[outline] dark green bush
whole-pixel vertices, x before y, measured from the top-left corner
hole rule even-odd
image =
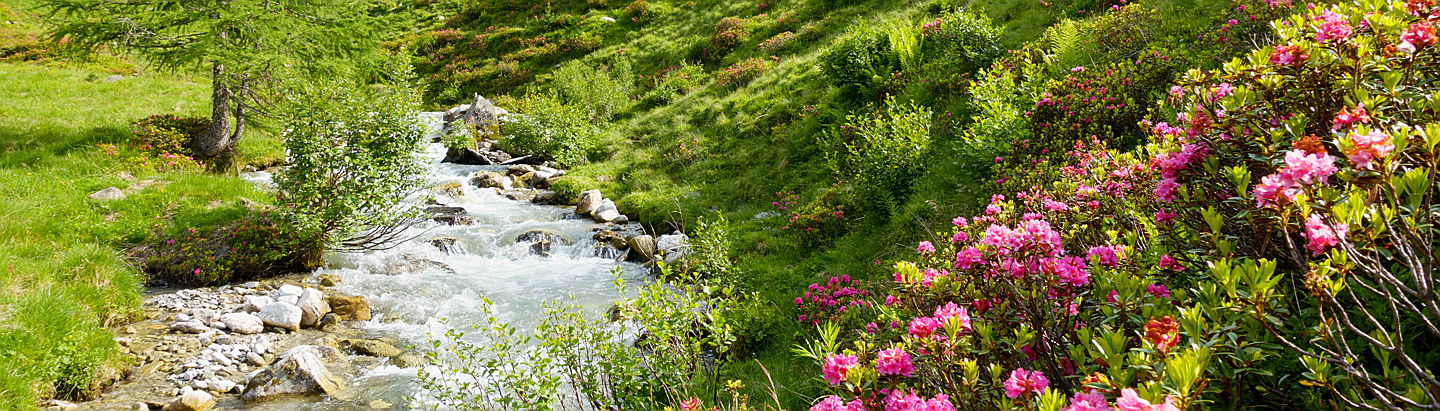
[[[841,88],[843,92],[853,97],[869,94],[893,72],[898,70],[898,61],[890,47],[888,37],[883,33],[866,29],[856,29],[846,35],[820,56],[819,61],[821,70],[831,80],[831,84]]]
[[[554,72],[550,81],[551,87],[559,98],[569,104],[581,107],[589,114],[592,122],[601,123],[609,120],[618,112],[628,109],[632,103],[630,96],[634,88],[634,79],[630,69],[629,59],[620,58],[608,66],[597,68],[580,61],[567,62]]]
[[[863,211],[876,211],[887,210],[910,192],[912,180],[924,172],[922,161],[930,146],[931,111],[924,107],[891,99],[880,112],[848,116],[838,132],[837,141],[831,141],[830,166],[842,179],[851,183],[855,189],[852,209]]]
[[[921,56],[926,67],[926,75],[934,81],[944,82],[955,77],[967,75],[990,65],[992,61],[1002,55],[1004,49],[1000,43],[1001,30],[985,15],[970,11],[954,11],[946,14],[924,24],[921,28]]]

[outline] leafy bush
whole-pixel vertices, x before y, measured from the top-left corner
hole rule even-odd
[[[133,252],[139,258],[150,283],[177,286],[207,286],[239,282],[283,274],[303,271],[306,244],[300,240],[295,231],[285,222],[262,213],[237,220],[232,223],[201,229],[189,228]]]
[[[421,370],[420,381],[443,406],[484,409],[499,408],[653,409],[685,399],[698,382],[705,353],[716,348],[721,336],[726,334],[723,313],[729,301],[711,299],[690,286],[675,287],[661,280],[639,287],[635,297],[619,302],[616,313],[619,324],[588,316],[572,303],[548,303],[545,317],[532,333],[518,330],[490,315],[485,323],[470,326],[481,335],[469,339],[464,331],[449,330],[444,339],[431,340],[431,358],[444,366],[435,371]],[[616,282],[623,292],[627,289],[622,280]],[[575,390],[576,394],[561,391],[561,387]],[[481,308],[489,309],[488,300]]]
[[[556,96],[569,104],[581,107],[588,113],[592,122],[601,123],[609,120],[618,112],[628,109],[632,102],[630,97],[634,88],[634,79],[627,59],[616,59],[612,65],[602,70],[578,61],[567,62],[554,72],[550,85]]]
[[[926,76],[941,82],[953,81],[953,78],[970,74],[990,65],[993,60],[1001,56],[1004,50],[999,41],[1001,32],[985,15],[972,11],[953,11],[924,24],[920,31],[922,36],[920,54],[926,65]]]
[[[583,162],[589,154],[600,146],[599,131],[592,123],[588,111],[578,106],[567,104],[553,96],[545,94],[533,94],[516,100],[509,106],[515,114],[500,126],[505,136],[498,142],[501,147],[513,154],[538,156],[548,158],[566,166]]]
[[[819,65],[823,73],[830,79],[832,84],[851,96],[861,96],[873,91],[878,83],[897,69],[898,62],[890,47],[888,37],[882,32],[864,29],[853,29],[836,42],[819,57]]]
[[[667,104],[677,97],[685,95],[703,85],[706,79],[706,74],[703,67],[685,62],[680,64],[663,68],[652,75],[640,77],[641,88],[648,90],[642,97],[642,104],[648,107],[653,107]]]
[[[655,9],[647,0],[634,0],[623,9],[621,16],[633,22],[640,22],[650,18]]]
[[[773,66],[778,59],[772,56],[771,58],[755,57],[737,62],[715,74],[716,84],[722,87],[730,87],[743,85],[748,83],[758,77]]]
[[[793,31],[784,31],[769,38],[757,45],[757,49],[763,53],[774,54],[784,50],[797,36]]]
[[[818,245],[827,239],[836,237],[844,231],[844,205],[839,204],[838,182],[811,201],[804,201],[793,191],[776,192],[777,198],[772,204],[783,218],[784,224],[779,229],[795,234],[807,245]]]
[[[1217,291],[1247,296],[1237,308],[1266,321],[1263,326],[1306,365],[1303,380],[1350,408],[1440,407],[1433,370],[1440,366],[1440,350],[1422,342],[1440,338],[1440,331],[1426,324],[1440,323],[1440,313],[1417,308],[1437,304],[1434,258],[1434,196],[1440,126],[1435,73],[1440,72],[1434,17],[1439,10],[1432,2],[1362,2],[1315,9],[1277,23],[1277,43],[1255,51],[1215,72],[1191,72],[1176,90],[1167,112],[1175,114],[1178,124],[1154,123],[1153,130],[1161,144],[1156,163],[1164,167],[1198,146],[1208,154],[1205,166],[1174,169],[1155,181],[1155,197],[1204,216],[1184,224],[1207,241],[1206,255],[1216,274]]]
[[[1440,112],[1434,99],[1437,48],[1431,3],[1375,3],[1323,7],[1276,25],[1280,41],[1214,72],[1191,71],[1149,125],[1151,145],[1131,154],[1082,141],[1055,161],[1014,170],[1020,192],[994,196],[982,214],[952,220],[953,229],[916,245],[916,258],[895,262],[884,303],[855,315],[874,319],[862,329],[842,330],[841,323],[822,323],[820,337],[797,350],[820,363],[818,375],[833,391],[813,409],[855,409],[921,403],[947,410],[957,403],[991,408],[1180,409],[1213,405],[1312,408],[1395,408],[1436,406],[1435,347],[1416,342],[1437,337],[1435,313],[1418,308],[1434,304],[1436,285],[1430,264],[1434,240],[1432,196],[1440,135]]]
[[[738,17],[731,16],[723,18],[715,24],[715,32],[706,44],[701,52],[701,58],[712,61],[717,60],[747,40],[753,28],[754,22],[750,20]]]
[[[931,142],[929,132],[931,113],[928,109],[912,104],[892,100],[879,112],[869,115],[849,115],[841,128],[829,154],[832,170],[855,187],[854,208],[865,210],[888,210],[895,202],[908,194],[911,180],[924,171],[923,159],[927,153]]]
[[[391,240],[411,215],[412,209],[399,202],[403,197],[419,189],[423,183],[422,163],[418,155],[425,141],[426,129],[417,121],[418,97],[404,83],[369,86],[334,80],[330,83],[289,85],[290,90],[284,94],[282,117],[288,166],[276,179],[280,216],[303,245],[307,264],[317,262],[321,249],[361,250],[382,245]]]

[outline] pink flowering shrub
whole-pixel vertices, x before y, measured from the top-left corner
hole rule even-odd
[[[1361,408],[1429,406],[1436,403],[1436,347],[1415,341],[1440,336],[1432,327],[1440,318],[1425,307],[1435,304],[1433,204],[1440,112],[1431,101],[1440,67],[1427,30],[1439,15],[1433,2],[1410,1],[1408,5],[1336,6],[1290,17],[1280,26],[1277,42],[1215,72],[1190,72],[1140,127],[1150,143],[1132,152],[1115,151],[1103,138],[1080,136],[1049,162],[1019,166],[979,215],[956,218],[950,231],[918,245],[888,272],[894,283],[876,290],[876,303],[857,324],[823,324],[819,342],[802,350],[817,360],[832,354],[855,358],[820,409],[880,409],[906,401],[944,396],[947,402],[990,408],[1166,410],[1221,404],[1284,406],[1312,394],[1318,403]]]
[[[1433,103],[1440,63],[1433,45],[1437,11],[1434,1],[1412,0],[1403,3],[1323,6],[1280,22],[1277,42],[1218,72],[1191,72],[1165,110],[1177,119],[1176,131],[1157,136],[1156,152],[1176,153],[1178,147],[1201,146],[1207,154],[1203,167],[1190,167],[1172,175],[1175,209],[1199,211],[1201,218],[1179,219],[1177,228],[1194,236],[1213,277],[1211,288],[1234,300],[1231,308],[1262,320],[1263,329],[1304,366],[1303,381],[1348,408],[1440,407],[1440,383],[1433,377],[1438,349],[1417,341],[1440,338],[1440,331],[1427,324],[1440,324],[1440,312],[1420,308],[1440,302],[1434,272],[1433,208],[1440,112]]]
[[[303,247],[286,225],[262,213],[221,226],[201,228],[188,228],[130,251],[137,258],[150,284],[178,286],[204,286],[222,284],[302,271],[303,267],[298,250]]]
[[[869,306],[869,291],[861,288],[859,282],[851,279],[847,274],[836,277],[832,277],[824,284],[811,284],[803,294],[795,298],[794,302],[799,313],[796,319],[800,322],[815,325],[825,322],[838,321],[843,321],[856,310]]]
[[[838,183],[815,198],[808,201],[802,199],[793,191],[776,192],[777,198],[771,203],[775,210],[783,219],[784,224],[778,227],[782,230],[794,234],[807,244],[819,244],[844,232],[845,206],[839,202]]]
[[[745,85],[770,69],[779,59],[772,56],[769,58],[757,57],[744,60],[735,63],[714,74],[717,86],[725,87],[740,86]]]
[[[204,166],[191,157],[188,145],[193,137],[205,131],[209,124],[208,119],[181,117],[167,114],[151,116],[132,122],[132,133],[126,144],[127,150],[121,150],[113,145],[105,145],[101,151],[112,156],[124,157],[127,163],[137,167],[159,171],[194,171],[203,170]]]

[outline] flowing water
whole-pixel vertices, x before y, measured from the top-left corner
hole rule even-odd
[[[327,268],[316,270],[315,275],[332,274],[341,277],[337,292],[367,297],[377,316],[360,328],[382,335],[396,336],[406,343],[426,347],[430,338],[442,338],[446,327],[437,320],[447,318],[451,327],[462,327],[482,321],[481,297],[493,301],[493,315],[523,331],[532,328],[542,318],[544,301],[571,299],[597,316],[620,296],[614,284],[616,268],[628,282],[647,278],[643,266],[615,261],[612,249],[603,248],[592,239],[593,231],[606,226],[575,215],[573,207],[541,205],[510,200],[490,190],[469,185],[469,178],[479,170],[504,171],[504,166],[474,166],[440,163],[446,149],[434,143],[426,149],[427,176],[432,186],[458,181],[464,195],[434,194],[438,203],[452,207],[463,207],[475,224],[451,226],[429,220],[409,229],[415,237],[391,249],[357,254],[336,253],[327,257]],[[408,397],[422,396],[415,369],[386,365],[367,371],[351,382],[354,397],[346,401],[288,405],[301,408],[326,409],[364,404],[379,398],[403,408],[421,405],[409,403]],[[516,241],[520,236],[537,229],[559,237],[548,256],[531,254],[530,243]],[[454,238],[454,246],[437,247],[430,239]],[[428,195],[406,200],[422,203]],[[269,180],[265,175],[255,175],[252,180]]]

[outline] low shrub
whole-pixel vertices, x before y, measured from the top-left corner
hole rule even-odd
[[[1151,51],[1134,60],[1090,67],[1080,66],[1070,68],[1067,76],[1048,83],[1029,116],[1033,140],[1020,142],[1014,153],[1019,167],[1028,167],[1031,162],[1069,151],[1075,144],[1098,138],[1117,148],[1126,149],[1136,146],[1145,139],[1146,131],[1138,124],[1149,112],[1154,102],[1160,100],[1183,64],[1158,51]]]
[[[748,19],[731,16],[723,18],[715,24],[715,32],[710,38],[701,51],[700,57],[707,61],[716,61],[740,45],[747,41],[753,29],[754,22]]]
[[[288,224],[265,213],[261,213],[218,226],[200,229],[189,228],[132,251],[147,275],[147,282],[152,284],[178,286],[207,286],[246,281],[283,274],[303,271],[305,267],[302,261],[307,245],[298,238],[296,233]]]
[[[551,159],[564,166],[584,162],[589,154],[600,146],[599,131],[592,123],[589,113],[583,108],[565,103],[556,97],[545,94],[532,94],[515,100],[514,104],[508,105],[515,114],[500,127],[505,137],[498,141],[499,145],[508,152],[519,155],[532,155]]]
[[[704,67],[685,62],[678,65],[669,66],[661,69],[649,76],[642,76],[639,80],[642,89],[647,90],[640,99],[643,106],[654,107],[667,104],[677,97],[682,96],[701,87],[705,82],[707,78]]]
[[[634,0],[623,9],[621,15],[630,21],[635,22],[639,22],[649,19],[654,12],[654,8],[647,0]]]
[[[776,192],[777,199],[771,203],[783,219],[783,224],[778,229],[791,233],[801,239],[802,243],[809,245],[818,245],[844,232],[845,212],[839,198],[839,182],[808,202],[803,200],[793,191]]]
[[[792,31],[784,31],[769,38],[757,45],[757,49],[762,53],[775,54],[782,51],[796,38],[796,34]]]
[[[101,148],[104,153],[125,159],[127,163],[135,167],[159,171],[200,171],[205,167],[190,156],[189,144],[194,137],[205,132],[209,125],[209,120],[202,118],[183,117],[167,114],[151,116],[132,122],[131,135],[124,149],[112,144],[102,144]]]
[[[756,57],[740,61],[729,66],[714,74],[717,85],[723,87],[731,87],[744,85],[758,77],[771,68],[779,59],[773,56],[768,58],[762,57]]]
[[[974,11],[963,10],[949,12],[926,23],[920,29],[921,38],[920,57],[925,63],[925,76],[939,82],[952,82],[958,77],[970,75],[982,68],[989,66],[993,60],[1001,56],[1005,50],[1000,43],[1001,30],[986,16]]]
[[[555,95],[566,103],[580,107],[589,113],[592,122],[601,123],[608,121],[618,112],[628,109],[632,105],[631,96],[634,90],[634,79],[629,66],[629,59],[616,59],[609,67],[597,68],[580,61],[567,62],[552,74],[549,84]]]

